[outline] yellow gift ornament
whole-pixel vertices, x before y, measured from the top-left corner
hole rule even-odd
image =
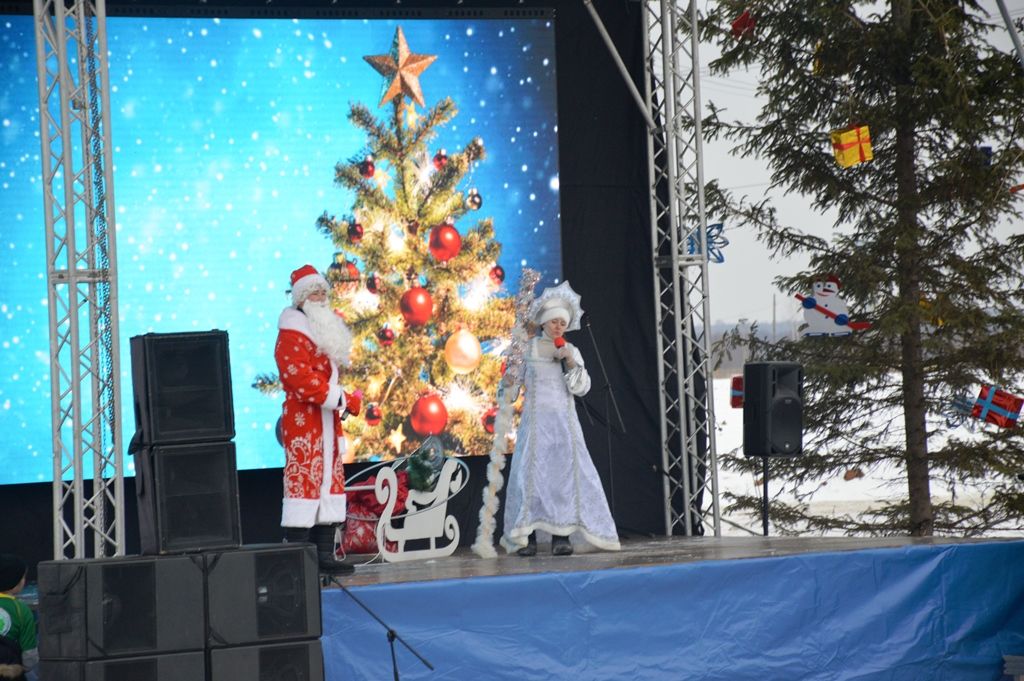
[[[835,157],[840,166],[847,168],[873,159],[870,135],[868,126],[852,126],[844,129],[833,131],[831,135],[831,140]]]

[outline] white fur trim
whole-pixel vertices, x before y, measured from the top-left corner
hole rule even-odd
[[[278,329],[296,331],[310,339],[311,329],[307,317],[301,311],[294,307],[285,307],[279,318],[278,325]]]
[[[540,324],[554,320],[555,317],[559,317],[567,324],[572,321],[572,307],[568,302],[559,298],[551,298],[546,300],[537,313],[537,323]]]
[[[320,505],[320,500],[314,499],[283,498],[281,527],[288,527],[309,528],[315,524],[318,509]]]
[[[320,273],[306,275],[292,285],[291,292],[292,301],[294,305],[298,306],[312,293],[317,290],[329,291],[329,286],[327,280]]]
[[[325,401],[322,406],[322,409],[327,410],[329,407],[332,411],[336,409],[343,409],[345,405],[343,397],[344,394],[342,389],[336,382],[336,370],[332,372],[332,384],[329,390]]]
[[[312,329],[308,318],[305,313],[295,307],[290,306],[283,309],[278,321],[278,329],[296,331],[307,338],[316,345],[312,335]],[[343,350],[347,357],[341,358],[347,361],[343,364],[348,367],[347,355],[351,345],[351,335],[347,327],[342,320],[344,332],[347,336]],[[332,368],[332,384],[337,383],[337,358],[331,358]]]

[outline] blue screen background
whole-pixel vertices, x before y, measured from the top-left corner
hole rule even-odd
[[[239,469],[281,466],[284,456],[273,434],[281,403],[250,388],[256,373],[272,372],[277,316],[287,303],[288,273],[306,261],[326,270],[335,249],[314,226],[319,214],[349,215],[355,196],[333,184],[333,165],[363,151],[366,140],[347,120],[350,102],[362,102],[377,111],[383,80],[361,57],[389,53],[397,25],[402,27],[412,52],[439,56],[420,78],[428,107],[449,95],[460,110],[451,125],[439,131],[436,148],[460,149],[474,137],[483,137],[488,157],[460,188],[478,187],[485,204],[476,216],[494,218],[507,292],[515,288],[523,265],[541,271],[543,285],[561,280],[554,30],[551,19],[401,20],[150,18],[111,17],[107,24],[110,70],[124,446],[134,430],[128,339],[136,334],[221,329],[229,331]],[[33,21],[29,16],[0,16],[0,297],[0,484],[44,481],[52,478],[49,340],[38,102]]]

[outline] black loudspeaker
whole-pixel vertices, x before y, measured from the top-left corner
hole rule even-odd
[[[140,557],[109,558],[111,559],[46,561],[38,565],[39,618],[38,627],[38,648],[41,660],[91,660],[124,656],[204,650],[204,576],[202,556]]]
[[[136,428],[135,445],[168,444],[232,439],[235,435],[227,332],[216,330],[196,333],[150,334],[132,337],[130,343]]]
[[[135,455],[141,551],[145,554],[161,554],[236,547],[241,543],[235,445],[231,442],[200,443],[145,447]]]
[[[205,552],[207,580],[208,646],[212,648],[307,638],[318,638],[321,633],[321,601],[317,560],[314,546],[310,544],[274,544],[258,546],[249,546],[233,551]]]
[[[324,676],[321,644],[319,640],[311,640],[267,645],[215,649],[210,652],[210,681],[323,681]]]
[[[802,454],[802,431],[803,371],[800,364],[789,362],[745,363],[744,370],[743,443],[745,456],[789,456]]]
[[[64,661],[41,660],[39,667],[40,678],[45,681],[206,681],[205,652],[180,653],[140,657],[86,661]]]

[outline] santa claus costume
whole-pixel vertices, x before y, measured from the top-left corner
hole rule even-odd
[[[343,321],[327,304],[328,282],[313,266],[306,265],[291,273],[292,305],[283,310],[279,319],[275,357],[285,397],[281,425],[285,455],[282,521],[287,541],[313,541],[317,546],[321,570],[337,573],[351,571],[350,567],[334,561],[335,529],[345,521],[346,504],[342,458],[346,449],[341,420],[345,413],[359,414],[359,395],[344,392],[339,383],[339,368],[350,365],[351,334]]]

